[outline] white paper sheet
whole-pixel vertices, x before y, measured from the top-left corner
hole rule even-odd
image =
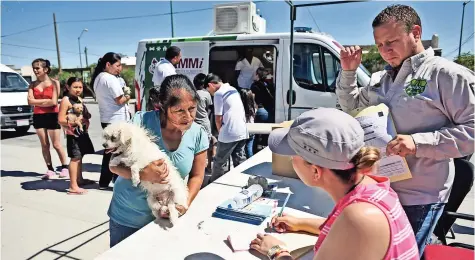
[[[365,145],[372,146],[379,148],[381,153],[381,159],[376,174],[379,175],[391,178],[398,178],[396,177],[407,175],[410,171],[404,158],[397,155],[386,156],[386,146],[396,135],[394,130],[395,128],[391,119],[387,111],[385,111],[374,109],[374,113],[364,113],[366,115],[354,117],[359,122],[363,129],[365,134]]]

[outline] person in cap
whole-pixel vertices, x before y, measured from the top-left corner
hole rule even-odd
[[[304,219],[291,216],[285,214],[272,218],[271,225],[278,232],[289,232],[304,231],[320,236],[314,248],[316,259],[419,259],[418,249],[413,231],[395,192],[391,188],[387,177],[371,175],[381,156],[378,148],[366,147],[364,143],[364,132],[359,123],[352,116],[333,108],[319,108],[302,113],[289,128],[276,129],[269,135],[269,146],[271,151],[277,154],[291,156],[293,167],[301,180],[308,186],[321,188],[330,194],[336,205],[327,218]],[[271,235],[258,234],[249,246],[272,259],[293,259],[283,243]]]

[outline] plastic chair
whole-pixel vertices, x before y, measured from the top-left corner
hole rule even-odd
[[[453,185],[443,213],[436,226],[434,233],[442,243],[443,245],[447,245],[446,237],[448,232],[451,232],[454,239],[456,237],[451,228],[457,218],[474,221],[474,216],[469,214],[457,213],[458,208],[459,208],[466,196],[471,190],[474,180],[474,165],[468,160],[460,158],[454,159],[455,171],[455,175]],[[472,250],[473,246],[471,246]]]

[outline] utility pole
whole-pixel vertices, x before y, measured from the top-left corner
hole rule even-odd
[[[465,6],[471,1],[465,1],[467,2],[463,2],[463,8],[462,17],[461,26],[460,37],[459,44],[458,57],[460,57],[461,53],[462,36],[463,32],[464,13]]]
[[[171,32],[173,38],[174,36],[174,30],[173,15],[173,9],[172,0],[169,1],[170,5],[170,9],[171,25]]]
[[[62,70],[60,54],[59,43],[58,36],[57,25],[56,20],[55,13],[53,13],[54,29],[55,33],[56,49],[57,53],[58,65],[59,74],[61,74]]]
[[[84,29],[83,29],[79,37],[78,38],[79,53],[80,63],[80,68],[82,68],[82,61],[81,52],[80,39],[82,36],[84,32],[88,32],[88,29],[86,28]]]
[[[87,47],[85,47],[84,54],[85,52],[85,57],[86,67],[88,67],[88,60],[87,51]]]

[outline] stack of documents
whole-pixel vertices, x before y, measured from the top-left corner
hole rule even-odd
[[[242,222],[255,225],[259,225],[267,218],[273,214],[278,204],[278,200],[274,199],[267,198],[261,197],[242,209],[233,209],[228,207],[230,200],[227,200],[217,207],[215,211],[212,216],[214,217],[231,220]]]

